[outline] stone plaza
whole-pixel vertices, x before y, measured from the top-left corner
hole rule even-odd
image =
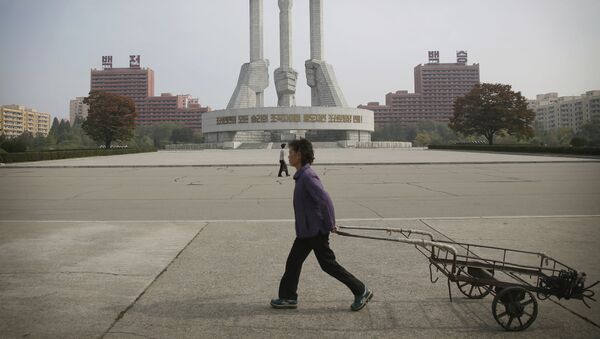
[[[275,294],[294,235],[291,197],[294,185],[292,178],[277,178],[278,150],[274,150],[161,152],[16,164],[0,167],[1,206],[0,219],[0,337],[63,338],[180,338],[244,337],[257,338],[423,338],[438,337],[463,338],[514,337],[497,325],[491,313],[491,296],[479,301],[462,298],[453,284],[454,300],[450,302],[445,278],[434,284],[430,283],[427,260],[411,245],[334,236],[330,242],[340,262],[368,284],[376,296],[360,313],[348,310],[353,295],[342,285],[321,271],[312,254],[305,263],[299,286],[298,310],[273,310],[268,303]],[[444,239],[544,252],[587,274],[591,282],[600,279],[600,179],[599,159],[525,155],[437,151],[421,149],[316,149],[315,169],[334,200],[338,225],[402,227],[429,231]],[[529,337],[558,337],[599,338],[600,307],[593,302],[589,310],[579,300],[540,300],[537,321],[521,335]]]

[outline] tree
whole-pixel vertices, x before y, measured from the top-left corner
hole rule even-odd
[[[53,145],[58,144],[59,129],[60,123],[57,117],[54,117],[51,127],[48,134],[48,140],[50,141],[50,145]]]
[[[46,143],[46,138],[43,133],[37,133],[32,142],[33,151],[34,150],[41,150],[45,147]]]
[[[192,129],[188,127],[180,127],[182,128],[177,128],[172,130],[170,140],[174,143],[190,143],[194,141],[194,134]]]
[[[68,121],[61,119],[59,124],[58,127],[58,142],[60,143],[65,141],[69,139],[71,135],[70,136],[71,131],[71,127]]]
[[[108,150],[113,141],[127,141],[132,138],[137,114],[133,100],[123,96],[101,91],[91,91],[88,97],[84,98],[84,103],[89,106],[88,117],[83,123],[82,127],[87,134],[93,139],[98,142],[102,142]]]
[[[28,141],[33,139],[31,133],[26,131],[20,135],[14,138],[9,138],[3,139],[0,145],[0,148],[4,149],[6,152],[10,153],[27,152]]]
[[[140,126],[136,128],[135,135],[135,140],[137,145],[146,144],[149,138],[152,142],[147,146],[153,146],[158,149],[164,148],[165,145],[171,143],[172,134],[174,130],[184,127],[180,124],[165,122],[167,123],[159,123],[150,125]]]
[[[79,115],[76,115],[72,126],[73,130],[75,128],[81,127],[83,123],[84,119]]]
[[[372,135],[372,141],[402,141],[413,142],[420,145],[425,141],[429,140],[426,144],[441,144],[457,142],[462,140],[454,131],[449,128],[447,123],[427,120],[412,123],[395,122],[384,124],[376,124],[374,133]],[[428,139],[423,139],[426,135]]]
[[[513,92],[510,85],[484,83],[475,85],[469,93],[462,97],[457,98],[454,105],[454,115],[450,120],[449,127],[455,131],[467,135],[482,135],[487,139],[489,144],[493,145],[495,136],[514,135],[518,140],[529,139],[535,135],[532,126],[535,116],[535,112],[528,108],[526,98],[522,96],[520,92]]]
[[[431,144],[432,143],[432,139],[430,135],[426,132],[419,132],[416,136],[414,140],[414,142],[416,145],[417,146],[426,146]]]
[[[570,142],[570,146],[575,147],[584,147],[589,142],[585,139],[580,137],[573,137]]]
[[[544,130],[540,128],[535,128],[535,137],[532,141],[532,144],[536,145],[557,146],[568,146],[570,141],[574,136],[573,130],[568,127],[560,127],[560,128],[548,130]]]
[[[587,145],[592,146],[600,146],[600,119],[594,119],[583,125],[582,129],[580,133],[578,133],[578,137],[582,138],[586,140]]]

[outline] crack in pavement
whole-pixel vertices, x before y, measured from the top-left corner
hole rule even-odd
[[[367,209],[376,215],[380,218],[384,218],[384,217],[374,210],[369,207],[358,202],[353,200],[350,200],[353,202],[358,205]]]
[[[0,275],[34,275],[57,274],[86,274],[109,275],[116,276],[137,277],[142,277],[148,275],[128,274],[123,274],[107,272],[101,272],[81,271],[61,271],[57,272],[1,272]]]
[[[432,189],[424,186],[419,185],[416,183],[407,182],[406,184],[412,186],[424,189],[428,191],[446,194],[455,197],[460,197],[460,195],[455,194],[443,191],[437,190]]]
[[[476,174],[480,175],[485,176],[497,179],[503,179],[507,181],[505,182],[540,182],[539,180],[535,180],[525,179],[517,177],[507,177],[506,175],[498,174],[498,175],[482,172]],[[481,182],[496,182],[494,181],[478,181]],[[499,181],[502,182],[504,181]]]
[[[157,338],[144,335],[132,332],[112,332],[109,334],[122,334],[131,335],[139,337],[147,338],[152,339],[157,339]]]
[[[91,191],[86,191],[77,193],[70,197],[64,199],[67,200],[73,200],[78,198],[83,195],[91,193],[94,193],[101,190],[93,190]]]
[[[239,196],[253,187],[254,186],[253,184],[243,189],[238,193],[233,195],[229,198],[229,200],[233,200],[234,198]]]
[[[122,311],[118,314],[116,318],[106,331],[100,336],[101,339],[105,337],[110,331],[124,316],[145,294],[148,290],[168,269],[179,257],[183,252],[193,241],[197,239],[201,232],[203,232],[210,223],[206,223],[196,234],[177,254],[164,268],[144,289],[136,298],[135,300]]]

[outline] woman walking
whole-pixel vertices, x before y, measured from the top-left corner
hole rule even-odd
[[[293,199],[295,222],[296,238],[290,251],[286,264],[285,272],[281,280],[279,288],[279,299],[271,299],[271,307],[282,309],[297,308],[298,302],[297,287],[303,262],[313,250],[322,269],[327,273],[347,286],[355,296],[354,301],[351,305],[351,310],[356,311],[360,310],[371,300],[373,293],[359,280],[337,263],[334,253],[329,246],[329,234],[336,231],[336,227],[333,203],[329,195],[324,189],[320,179],[311,167],[314,159],[314,152],[311,142],[305,139],[289,142],[289,164],[297,169],[294,176],[295,184]]]

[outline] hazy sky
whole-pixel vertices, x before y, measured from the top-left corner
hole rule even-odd
[[[590,90],[600,90],[600,1],[596,0],[453,0],[406,1],[402,0],[324,0],[325,60],[333,65],[340,86],[351,107],[371,101],[383,102],[386,93],[402,89],[414,91],[413,67],[427,62],[427,50],[440,50],[441,62],[455,62],[456,50],[468,50],[469,64],[480,63],[481,81],[510,84],[530,99],[540,93],[557,92],[561,95],[578,95]],[[128,67],[128,54],[140,54],[142,66],[155,70],[155,93],[190,94],[214,109],[224,108],[235,88],[241,65],[249,60],[248,0],[0,0],[0,104],[21,104],[68,119],[69,99],[89,93],[90,68],[101,68],[102,55],[113,55],[113,67]],[[295,0],[293,10],[293,65],[300,74],[297,91],[297,105],[310,105],[310,89],[305,85],[304,62],[309,56],[309,29],[308,0]],[[265,57],[270,60],[270,84],[264,103],[275,107],[277,101],[272,72],[279,66],[278,0],[264,0],[264,37]]]

